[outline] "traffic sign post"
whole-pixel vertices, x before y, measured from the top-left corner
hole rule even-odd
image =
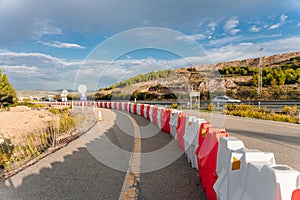
[[[87,100],[86,94],[87,88],[87,86],[83,84],[82,84],[78,86],[78,91],[80,94],[80,100],[82,103],[82,113],[84,110],[84,104]]]
[[[193,107],[192,98],[194,97],[198,98],[196,100],[196,103],[198,99],[198,106],[197,104],[199,110],[200,108],[200,92],[190,92],[189,97],[190,95],[190,109],[194,108]]]
[[[64,102],[65,107],[66,105],[66,103],[68,99],[67,100],[68,91],[64,89],[62,92],[61,96],[62,100],[61,98],[62,102]]]

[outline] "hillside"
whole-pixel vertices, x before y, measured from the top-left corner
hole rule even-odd
[[[259,58],[255,58],[219,63],[215,65],[211,65],[193,66],[186,68],[153,72],[138,75],[127,80],[122,81],[108,88],[102,88],[96,95],[96,99],[106,99],[127,100],[136,98],[139,100],[163,100],[184,99],[188,98],[186,91],[201,91],[201,99],[206,100],[210,99],[210,94],[225,91],[227,95],[244,100],[266,99],[271,100],[300,99],[300,52],[291,52],[293,53],[278,54],[276,55],[263,57],[263,84],[262,95],[257,95],[258,68]]]

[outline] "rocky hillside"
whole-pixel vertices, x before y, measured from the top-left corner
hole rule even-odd
[[[187,68],[180,68],[172,70],[153,72],[136,76],[124,81],[118,83],[108,88],[100,89],[96,96],[97,99],[109,99],[113,98],[120,99],[132,99],[136,98],[139,100],[166,100],[182,98],[187,98],[187,91],[201,91],[201,98],[205,100],[210,98],[210,93],[215,92],[220,92],[225,91],[227,95],[237,98],[246,100],[263,99],[300,99],[300,52],[291,52],[293,53],[278,54],[276,55],[263,57],[263,91],[261,96],[257,95],[257,90],[258,68],[259,58],[252,58],[244,60],[240,60],[220,63],[213,65],[192,66]]]

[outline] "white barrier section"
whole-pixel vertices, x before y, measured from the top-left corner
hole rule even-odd
[[[300,187],[300,173],[297,171],[286,165],[272,165],[274,166],[264,165],[262,168],[257,166],[255,163],[250,163],[248,167],[247,173],[247,177],[244,190],[241,199],[259,199],[290,200],[292,196],[292,193],[295,189]]]
[[[161,115],[162,109],[165,109],[162,107],[158,107],[157,120],[158,126],[160,130],[162,128],[161,121]]]
[[[227,200],[231,199],[236,190],[232,187],[236,187],[242,181],[241,176],[241,170],[237,171],[241,166],[240,160],[243,155],[244,154],[235,152],[240,149],[245,149],[244,145],[242,141],[233,137],[221,137],[219,143],[217,160],[217,164],[216,171],[219,176],[216,183],[215,182],[214,188],[218,197],[223,200]],[[229,178],[230,175],[230,180]]]
[[[181,113],[181,111],[177,110],[171,110],[170,116],[170,120],[169,125],[170,123],[170,128],[171,136],[175,139],[177,139],[177,132],[176,128],[178,125],[178,118]]]
[[[186,121],[185,131],[183,136],[184,142],[185,154],[187,155],[188,161],[189,162],[191,162],[191,158],[188,152],[189,152],[190,145],[188,141],[192,136],[190,135],[194,135],[195,130],[193,130],[193,126],[192,125],[194,121],[195,119],[196,121],[196,117],[192,116],[187,116]]]
[[[141,112],[140,107],[141,109],[141,104],[137,104],[137,115],[141,116]]]
[[[199,139],[198,141],[199,135],[199,133],[201,124],[206,122],[208,122],[203,119],[197,118],[196,119],[192,125],[193,126],[192,129],[196,131],[195,134],[191,135],[192,137],[187,141],[190,142],[191,140],[190,147],[191,145],[189,153],[191,157],[191,160],[192,168],[196,168],[198,171],[198,155],[196,155],[196,151],[198,146]]]
[[[143,110],[144,114],[144,117],[147,118],[147,109],[149,105],[148,104],[144,104],[144,112]]]
[[[133,113],[134,113],[134,103],[130,103],[130,112]]]
[[[155,106],[152,105],[151,104],[149,113],[150,117],[150,121],[153,122],[153,107]]]
[[[219,199],[230,200],[238,200],[242,199],[248,200],[271,199],[269,198],[258,198],[258,196],[254,196],[250,198],[248,191],[252,191],[252,187],[257,187],[264,188],[263,190],[268,190],[269,185],[262,184],[259,180],[253,181],[252,177],[264,167],[262,166],[271,166],[275,165],[275,159],[273,153],[263,152],[256,150],[245,149],[243,142],[235,138],[230,137],[228,138],[220,138],[218,153],[217,164],[217,169],[218,179],[214,186],[214,188]],[[258,193],[260,191],[256,191],[254,194]],[[253,170],[253,166],[255,166],[255,170]],[[263,177],[265,175],[259,174]]]

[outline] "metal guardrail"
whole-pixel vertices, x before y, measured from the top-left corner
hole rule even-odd
[[[243,101],[240,103],[234,103],[237,104],[246,104],[253,105],[259,107],[266,107],[267,110],[278,111],[279,111],[285,106],[292,106],[296,105],[300,110],[300,101]],[[178,102],[160,101],[137,101],[137,103],[151,104],[156,105],[165,105],[170,106],[174,103],[177,103],[181,105],[186,105],[187,107],[187,102]],[[200,109],[203,109],[207,107],[211,102],[212,101],[201,101],[200,104]],[[220,103],[219,106],[221,110],[224,104]],[[217,106],[219,105],[215,104],[213,105]]]
[[[278,111],[279,111],[285,106],[292,106],[296,105],[300,110],[300,100],[293,100],[291,101],[243,101],[240,103],[234,103],[237,104],[246,104],[253,105],[259,107],[266,107],[267,110]],[[137,103],[149,104],[154,105],[159,105],[171,107],[173,105],[172,104],[176,103],[182,107],[188,107],[188,102],[184,102],[164,101],[137,101]],[[200,104],[200,109],[204,109],[211,103],[213,103],[210,101],[201,101]],[[35,102],[38,104],[54,104],[59,102]],[[219,106],[220,109],[222,109],[224,104],[220,103]],[[67,102],[63,103],[67,106]],[[219,105],[215,104],[213,105],[217,106]],[[72,101],[67,101],[69,102],[71,102]]]

